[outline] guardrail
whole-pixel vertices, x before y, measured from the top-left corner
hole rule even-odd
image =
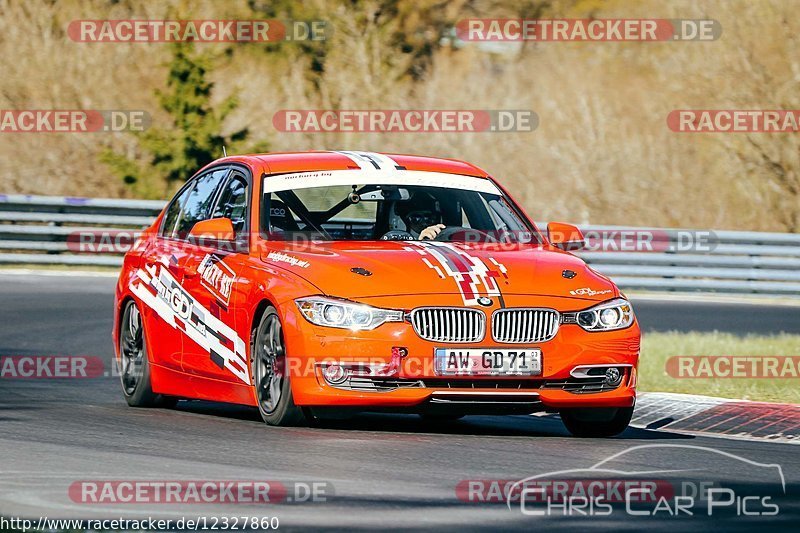
[[[600,235],[598,249],[578,252],[593,268],[610,277],[623,288],[681,292],[690,291],[784,295],[800,296],[800,234],[724,231],[706,232],[672,229],[649,229],[612,226],[581,226],[588,235]],[[78,253],[69,243],[71,237],[82,231],[97,231],[103,229],[135,230],[147,226],[164,206],[164,202],[154,201],[0,194],[0,264],[103,266],[112,267],[121,265],[121,253]],[[613,242],[614,236],[625,232],[640,235],[644,233],[656,236],[656,245],[651,251],[624,251],[624,247],[611,246],[615,251],[609,251],[602,245],[603,241]],[[674,246],[687,234],[708,234],[712,240],[704,247]]]

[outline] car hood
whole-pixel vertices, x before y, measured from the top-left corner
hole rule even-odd
[[[502,297],[506,295],[528,295],[551,296],[602,302],[620,293],[611,281],[591,269],[579,258],[569,253],[545,245],[477,245],[473,244],[407,241],[337,242],[315,243],[302,246],[272,243],[261,255],[263,261],[271,266],[291,271],[316,286],[326,295],[351,299],[406,295],[459,294],[466,305],[475,305],[481,297]]]

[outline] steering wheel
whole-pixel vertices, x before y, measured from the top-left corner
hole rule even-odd
[[[432,240],[439,241],[449,242],[454,235],[460,234],[459,237],[464,237],[459,239],[465,242],[483,243],[490,242],[499,242],[497,238],[486,231],[477,229],[460,227],[446,227]]]

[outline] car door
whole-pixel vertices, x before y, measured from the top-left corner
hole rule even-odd
[[[227,218],[231,220],[236,235],[233,241],[221,241],[205,238],[186,244],[192,252],[186,255],[181,265],[184,277],[184,287],[198,305],[205,331],[205,336],[187,336],[184,341],[182,364],[184,372],[217,380],[245,384],[250,383],[246,354],[246,341],[236,334],[235,315],[237,303],[241,306],[244,297],[239,288],[239,283],[246,282],[240,274],[248,252],[248,180],[243,172],[237,170],[232,172],[222,187],[208,218]]]
[[[175,197],[168,207],[157,236],[143,254],[144,283],[151,287],[147,288],[139,284],[133,289],[142,302],[141,310],[144,316],[149,343],[148,347],[153,363],[177,370],[182,370],[182,354],[184,347],[184,337],[192,317],[192,305],[188,294],[183,287],[182,265],[192,251],[186,245],[186,238],[194,220],[203,217],[210,209],[216,192],[229,171],[227,167],[206,172],[188,182]]]

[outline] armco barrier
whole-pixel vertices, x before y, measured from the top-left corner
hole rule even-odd
[[[722,231],[714,231],[714,247],[701,251],[586,251],[578,252],[592,267],[613,279],[623,288],[681,292],[690,291],[784,295],[800,296],[800,234]],[[67,244],[67,237],[81,230],[116,229],[134,230],[148,225],[165,204],[160,201],[153,201],[0,194],[0,264],[95,266],[118,266],[122,261],[119,253],[74,253]],[[645,230],[612,226],[582,226],[585,232],[652,231],[670,240],[686,230],[665,229]]]

